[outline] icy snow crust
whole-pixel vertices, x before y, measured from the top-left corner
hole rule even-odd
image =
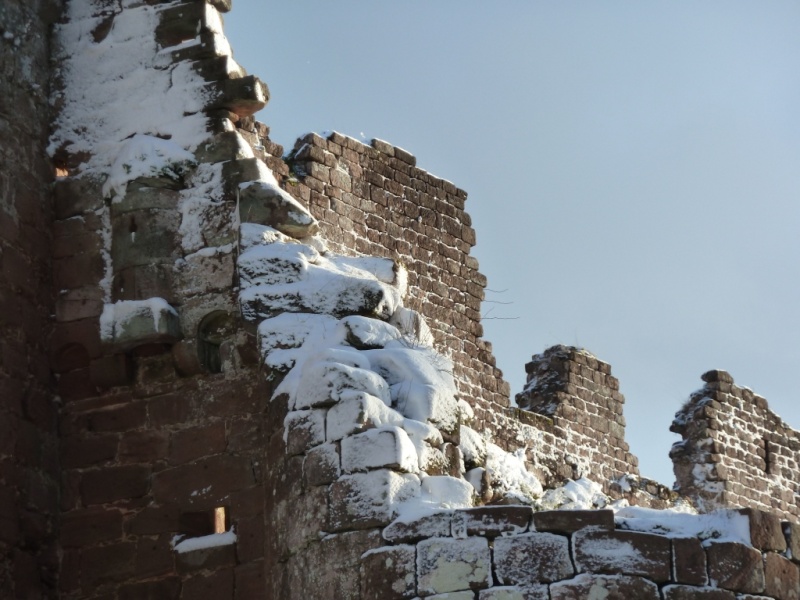
[[[183,553],[212,548],[221,546],[234,544],[237,540],[237,536],[234,530],[232,530],[222,533],[188,538],[181,540],[181,536],[176,536],[172,541],[173,548],[178,554]]]

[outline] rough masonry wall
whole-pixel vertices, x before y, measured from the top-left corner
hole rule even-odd
[[[60,16],[59,0],[8,0],[0,3],[0,597],[52,597],[59,562],[54,543],[58,510],[58,449],[56,435],[56,412],[46,351],[54,300],[50,285],[50,187],[54,171],[46,152],[50,115],[48,96],[50,76],[50,25]]]
[[[169,58],[161,68],[185,69],[194,76],[205,104],[200,112],[209,141],[196,151],[193,180],[158,175],[130,180],[113,202],[103,190],[103,177],[80,172],[88,156],[59,149],[55,157],[64,170],[55,185],[54,282],[58,295],[51,351],[60,400],[60,459],[62,471],[61,505],[40,511],[44,514],[61,514],[59,598],[171,599],[224,598],[244,600],[264,596],[264,539],[275,526],[265,517],[264,476],[266,465],[263,416],[271,391],[260,370],[254,335],[240,320],[235,284],[238,189],[254,168],[235,133],[235,123],[265,105],[265,87],[229,60],[216,11],[230,8],[230,2],[149,2],[123,9],[113,3],[75,2],[77,16],[65,25],[92,38],[88,50],[114,60],[114,52],[132,52],[153,43]],[[158,28],[139,33],[128,50],[131,32],[120,26],[122,39],[113,39],[117,18],[129,26],[134,15],[156,14]],[[188,247],[179,227],[187,214],[197,216],[197,239]],[[131,310],[130,319],[113,321],[111,330],[101,334],[101,320],[109,309]],[[206,548],[202,539],[226,530],[225,543]],[[202,547],[191,552],[179,552],[173,547],[185,539]],[[61,61],[74,54],[70,45],[59,49]],[[221,183],[217,188],[202,187],[209,179]],[[63,89],[67,100],[75,90]],[[179,210],[188,204],[195,212]]]
[[[705,386],[693,394],[674,420],[671,430],[682,435],[683,440],[673,446],[671,452],[679,493],[697,499],[707,510],[720,506],[744,506],[772,511],[796,522],[800,514],[798,503],[800,492],[797,474],[800,463],[800,432],[792,429],[768,408],[767,400],[746,388],[735,385],[733,378],[725,371],[709,371],[703,375]]]
[[[509,387],[496,367],[490,344],[482,339],[483,329],[480,323],[480,310],[487,279],[478,271],[478,261],[468,253],[476,240],[470,217],[465,211],[466,192],[416,167],[416,158],[407,152],[376,139],[370,146],[334,132],[326,138],[311,133],[299,139],[289,159],[290,170],[268,162],[277,173],[288,176],[284,183],[285,189],[305,203],[320,222],[321,232],[333,251],[345,254],[354,253],[386,257],[401,262],[408,270],[408,296],[404,303],[426,317],[440,348],[449,352],[455,366],[455,375],[464,398],[480,413],[508,406]]]

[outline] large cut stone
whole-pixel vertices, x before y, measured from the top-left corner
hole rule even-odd
[[[712,543],[707,549],[709,575],[712,585],[738,592],[757,594],[762,592],[765,586],[764,567],[761,552],[749,546],[733,542],[722,542],[720,543]]]
[[[671,548],[670,539],[657,535],[625,531],[601,531],[590,529],[584,529],[573,535],[575,563],[578,570],[596,573],[619,573],[642,576],[656,582],[667,582],[670,578]]]
[[[417,546],[417,577],[419,594],[426,595],[469,589],[480,589],[489,587],[492,583],[490,550],[486,538],[473,537],[467,539],[437,538],[422,541]]]
[[[340,531],[350,529],[363,529],[385,525],[393,519],[400,503],[420,494],[420,482],[416,475],[398,473],[384,469],[344,476],[330,486],[329,497],[330,509],[328,531]]]
[[[572,579],[551,584],[550,588],[551,600],[585,600],[589,599],[624,600],[660,600],[658,586],[652,582],[642,578],[620,575],[610,576],[587,574],[582,574]]]
[[[569,552],[569,541],[567,537],[549,533],[530,533],[521,535],[496,538],[494,545],[494,558],[495,572],[499,583],[506,585],[519,584],[530,585],[561,580],[574,575],[574,570]]]
[[[416,547],[409,545],[398,545],[400,546],[385,547],[369,551],[362,557],[361,566],[361,600],[381,600],[413,598],[416,594],[416,578],[415,573]]]

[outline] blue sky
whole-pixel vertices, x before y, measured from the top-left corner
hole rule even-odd
[[[484,306],[486,336],[515,394],[524,384],[524,362],[556,343],[582,346],[610,364],[626,397],[627,437],[645,475],[671,485],[673,478],[667,452],[677,437],[667,431],[673,415],[690,393],[701,386],[700,374],[713,367],[729,370],[737,382],[763,395],[789,424],[800,428],[796,380],[800,355],[794,336],[800,331],[800,36],[800,4],[792,2],[541,2],[354,2],[235,0],[225,28],[238,62],[268,83],[273,100],[257,117],[272,128],[272,139],[289,147],[305,131],[336,130],[359,139],[383,138],[414,153],[421,167],[465,189],[479,243],[474,250],[491,288]]]

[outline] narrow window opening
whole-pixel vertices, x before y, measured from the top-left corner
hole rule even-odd
[[[214,533],[219,534],[225,533],[227,530],[227,522],[226,507],[219,507],[214,509]]]
[[[774,463],[773,450],[772,452],[771,444],[765,437],[763,441],[765,454],[764,458],[765,464],[765,471],[768,475],[773,473]]]
[[[223,342],[235,332],[235,322],[231,315],[223,311],[215,311],[204,317],[198,328],[198,357],[202,366],[210,373],[221,373],[223,364],[220,348]]]

